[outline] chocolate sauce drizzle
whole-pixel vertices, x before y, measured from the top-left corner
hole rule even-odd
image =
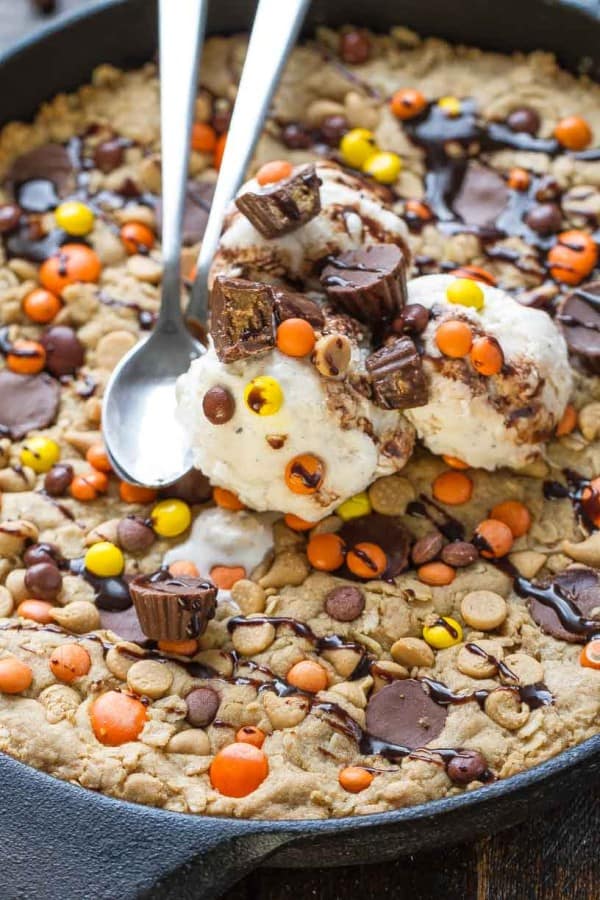
[[[463,541],[465,537],[465,527],[459,520],[451,516],[439,505],[432,499],[421,493],[418,500],[410,502],[407,506],[406,511],[407,515],[419,518],[427,518],[450,542],[459,541]]]

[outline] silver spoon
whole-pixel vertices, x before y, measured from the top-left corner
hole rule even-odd
[[[173,98],[179,89],[177,73],[196,71],[188,48],[190,31],[198,34],[197,24],[181,26],[183,1],[161,0],[160,13],[161,121],[163,148],[163,244],[164,270],[161,312],[153,335],[123,358],[108,383],[104,400],[103,425],[104,440],[115,470],[124,480],[153,487],[167,486],[192,468],[191,450],[175,415],[175,381],[189,366],[191,360],[204,352],[204,346],[186,332],[179,306],[179,261],[183,200],[187,172],[192,96],[186,98],[186,129],[180,124],[178,135]],[[310,0],[260,0],[254,22],[228,134],[227,141],[199,257],[195,282],[186,316],[204,331],[208,318],[208,273],[219,239],[225,210],[241,183],[261,132],[267,111],[289,51],[294,43]],[[175,60],[166,58],[172,47],[172,36],[176,29],[184,33],[179,46],[174,46]],[[184,4],[203,9],[195,15],[204,18],[204,5],[196,0],[186,0]],[[178,141],[185,130],[185,149]],[[169,22],[176,8],[177,23]]]

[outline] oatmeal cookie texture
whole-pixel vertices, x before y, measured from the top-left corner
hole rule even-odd
[[[600,426],[597,245],[600,185],[600,87],[561,71],[549,54],[504,56],[421,38],[400,27],[383,37],[350,28],[322,31],[290,59],[246,186],[230,211],[213,272],[212,345],[181,383],[181,406],[207,476],[197,470],[161,494],[116,480],[101,441],[101,397],[111,369],[155,319],[160,292],[158,88],[154,66],[127,73],[102,65],[76,94],[59,96],[41,108],[33,124],[11,123],[0,133],[0,493],[0,750],[67,781],[120,798],[188,813],[267,818],[320,818],[385,811],[476,788],[528,768],[597,733],[600,709]],[[183,274],[191,274],[204,226],[245,44],[239,37],[209,40],[200,77],[185,220]]]

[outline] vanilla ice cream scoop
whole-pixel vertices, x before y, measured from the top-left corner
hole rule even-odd
[[[566,407],[572,388],[572,377],[565,341],[552,320],[545,312],[523,306],[503,291],[478,282],[470,282],[447,275],[429,275],[408,282],[408,303],[424,306],[430,313],[429,323],[421,335],[424,369],[429,381],[429,398],[426,405],[405,411],[427,448],[436,454],[453,456],[472,466],[492,470],[502,466],[521,468],[538,456],[553,433]]]

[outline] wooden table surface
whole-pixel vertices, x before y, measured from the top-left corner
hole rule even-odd
[[[348,897],[354,900],[480,900],[598,900],[600,893],[600,787],[573,795],[570,801],[545,816],[543,820],[533,820],[496,835],[473,843],[421,854],[380,865],[308,870],[260,870],[248,876],[226,894],[223,900],[337,900]],[[5,47],[27,30],[47,19],[37,9],[33,0],[0,0],[0,48]],[[84,5],[89,0],[55,0],[60,12]]]

